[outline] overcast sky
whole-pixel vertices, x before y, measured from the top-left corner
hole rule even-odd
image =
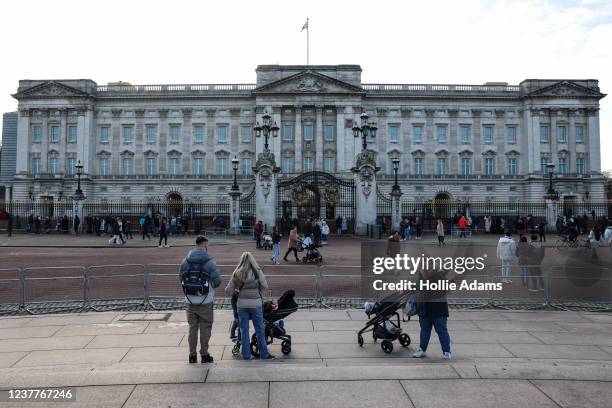
[[[525,78],[599,78],[602,92],[612,94],[612,0],[506,1],[368,1],[354,0],[264,1],[110,0],[96,1],[58,0],[52,1],[17,0],[2,2],[0,17],[0,36],[2,43],[0,70],[0,112],[16,110],[17,102],[9,95],[16,91],[19,79],[91,78],[99,84],[120,80],[135,83],[254,83],[256,64],[305,64],[306,33],[300,30],[306,19],[310,18],[310,64],[359,64],[363,67],[362,81],[367,82],[406,83],[453,83],[478,84],[489,81],[502,81],[517,84]],[[601,101],[602,162],[604,170],[612,168],[612,137],[612,95]]]

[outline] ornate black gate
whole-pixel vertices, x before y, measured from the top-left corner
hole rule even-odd
[[[241,227],[254,227],[256,220],[256,205],[255,186],[248,194],[242,195],[239,202],[240,212]]]
[[[309,218],[324,218],[329,225],[332,232],[335,232],[337,218],[345,218],[350,231],[353,230],[355,215],[355,184],[353,180],[346,180],[338,178],[331,174],[317,171],[302,173],[294,178],[277,182],[277,209],[276,214],[279,224],[284,227],[288,225],[288,221],[298,219],[301,224]]]

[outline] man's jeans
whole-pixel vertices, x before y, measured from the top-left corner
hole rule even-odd
[[[503,260],[502,258],[501,273],[502,277],[502,281],[509,279],[512,267],[512,260]]]
[[[420,350],[426,351],[428,346],[433,325],[438,336],[441,346],[443,352],[450,352],[450,337],[447,328],[447,318],[445,317],[428,318],[419,316],[419,321],[421,329],[420,332]]]
[[[200,305],[187,304],[186,309],[187,319],[189,326],[189,333],[188,337],[189,349],[190,354],[195,354],[197,350],[198,330],[200,331],[200,344],[201,348],[200,352],[203,356],[208,354],[208,344],[210,339],[213,322],[213,302],[212,302]]]
[[[274,244],[273,245],[273,260],[274,262],[278,262],[280,257],[280,243],[276,243]]]
[[[251,358],[250,340],[249,331],[249,320],[252,320],[258,342],[260,358],[264,359],[268,357],[268,353],[263,318],[263,312],[261,307],[257,308],[238,308],[238,314],[240,322],[242,349],[242,355],[243,359],[247,360]]]

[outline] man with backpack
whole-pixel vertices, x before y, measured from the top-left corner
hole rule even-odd
[[[213,322],[213,309],[214,291],[221,283],[219,269],[215,262],[207,253],[208,239],[200,235],[196,239],[196,249],[191,249],[180,265],[179,274],[185,298],[187,319],[189,326],[188,342],[189,346],[189,363],[197,363],[197,351],[198,329],[200,333],[200,351],[202,363],[213,363],[213,358],[208,352],[208,344],[210,339]]]

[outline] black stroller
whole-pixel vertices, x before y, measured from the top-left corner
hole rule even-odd
[[[322,247],[321,246],[313,242],[311,244],[301,248],[306,253],[302,258],[302,263],[320,263],[324,260],[318,249],[318,248]],[[300,246],[302,244],[297,245]],[[298,249],[299,252],[299,247]]]
[[[264,302],[263,310],[266,341],[267,344],[272,344],[274,339],[281,339],[281,350],[284,355],[291,353],[291,336],[287,334],[285,328],[280,326],[278,322],[298,310],[298,306],[294,299],[295,293],[294,289],[289,289],[280,296],[277,303],[277,308],[273,311],[272,302]],[[250,345],[251,352],[254,357],[259,357],[259,349],[256,334],[252,333]],[[238,337],[232,350],[232,355],[237,358],[240,354],[241,342],[239,332]]]
[[[409,335],[401,331],[399,310],[405,306],[410,296],[410,292],[406,291],[392,294],[370,305],[370,309],[366,304],[366,313],[369,319],[365,326],[358,332],[358,343],[362,348],[364,343],[363,334],[371,330],[375,343],[377,339],[382,339],[381,346],[382,350],[386,353],[391,353],[393,350],[393,341],[398,340],[403,347],[408,347],[411,342]],[[375,317],[369,318],[373,315]]]

